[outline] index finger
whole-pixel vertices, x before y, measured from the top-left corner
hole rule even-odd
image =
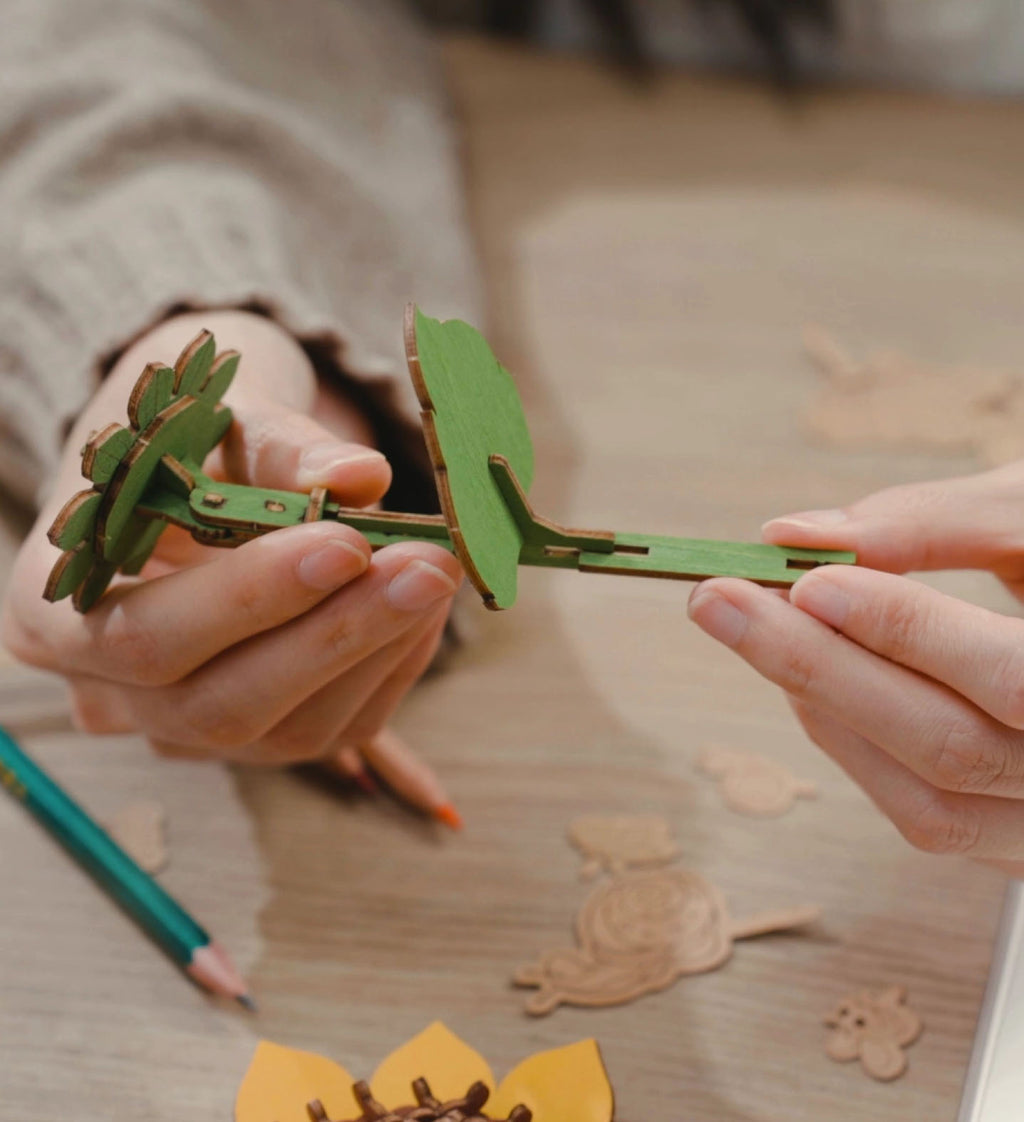
[[[211,561],[152,579],[113,587],[87,615],[76,613],[68,602],[16,607],[7,622],[7,643],[18,657],[47,669],[139,685],[158,686],[176,682],[229,647],[304,614],[322,600],[366,571],[371,559],[371,547],[357,531],[335,522],[319,522],[281,529],[217,555]]]

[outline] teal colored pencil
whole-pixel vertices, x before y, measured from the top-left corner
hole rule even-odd
[[[18,745],[10,734],[0,727],[0,784],[18,800],[169,956],[199,984],[214,993],[234,998],[247,1007],[253,1008],[245,983],[225,953],[193,918],[117,845],[115,841],[40,768]]]

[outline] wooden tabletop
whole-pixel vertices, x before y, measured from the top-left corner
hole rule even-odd
[[[592,1035],[602,1045],[623,1122],[914,1122],[953,1119],[982,992],[1003,883],[990,870],[913,852],[852,784],[803,738],[779,694],[686,621],[687,584],[524,569],[517,607],[496,616],[468,604],[474,634],[447,672],[426,682],[404,706],[398,725],[439,769],[468,822],[462,836],[444,835],[390,804],[346,798],[300,775],[159,762],[137,740],[88,740],[26,711],[25,691],[0,679],[0,720],[18,708],[22,740],[101,818],[136,794],[159,795],[169,812],[173,858],[163,880],[229,947],[249,973],[262,1010],[256,1018],[203,999],[9,801],[0,802],[0,1118],[224,1120],[258,1037],[331,1055],[359,1073],[438,1017],[484,1052],[499,1074],[530,1052]],[[467,42],[449,43],[445,59],[465,128],[470,204],[494,304],[491,341],[521,382],[537,444],[536,508],[561,522],[598,528],[753,540],[769,515],[840,503],[889,483],[972,470],[971,461],[906,453],[842,453],[807,441],[798,420],[817,379],[799,352],[802,325],[818,320],[855,349],[894,344],[925,360],[1013,367],[1023,351],[1017,308],[1024,285],[1024,108],[893,93],[827,93],[792,112],[749,84],[676,76],[638,92],[594,65]],[[565,1009],[531,1020],[507,980],[516,966],[569,940],[574,911],[587,892],[564,832],[574,815],[602,811],[660,813],[673,826],[686,864],[719,885],[737,917],[766,907],[818,903],[824,918],[807,931],[742,942],[722,969],[616,1010]],[[850,988],[903,983],[927,1025],[903,1080],[884,1086],[824,1057],[821,1017]],[[709,741],[771,754],[820,786],[820,797],[771,822],[733,816],[693,766],[695,752]],[[935,583],[998,608],[1009,604],[988,580],[956,573]]]

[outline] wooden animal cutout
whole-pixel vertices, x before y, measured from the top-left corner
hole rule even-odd
[[[182,353],[174,367],[147,365],[128,400],[128,425],[113,424],[90,437],[83,452],[83,473],[92,485],[71,498],[54,521],[48,536],[62,551],[43,592],[52,601],[71,595],[77,609],[87,611],[118,572],[139,573],[166,523],[178,524],[206,545],[235,546],[272,530],[306,521],[331,518],[359,529],[375,549],[402,540],[429,540],[455,551],[488,608],[507,608],[515,602],[519,564],[688,580],[717,575],[744,577],[768,585],[789,586],[806,570],[825,563],[854,563],[853,553],[565,529],[534,514],[527,497],[534,470],[532,443],[515,383],[477,331],[459,320],[442,323],[409,306],[404,330],[409,368],[423,411],[424,434],[433,464],[443,517],[343,509],[319,489],[308,495],[215,482],[202,471],[205,458],[227,432],[233,417],[222,401],[240,359],[235,351],[217,355],[213,336],[203,331]]]
[[[583,905],[576,922],[577,947],[547,952],[535,963],[519,968],[513,979],[516,985],[538,989],[524,1006],[531,1015],[546,1015],[562,1004],[603,1007],[626,1003],[643,995],[665,989],[682,976],[715,970],[728,960],[735,940],[801,926],[817,920],[820,910],[811,906],[762,913],[741,921],[730,919],[722,893],[693,871],[675,868],[626,872],[600,884]]]
[[[719,787],[723,800],[728,807],[737,813],[752,817],[778,817],[788,812],[799,798],[816,798],[817,788],[815,784],[797,777],[783,765],[765,756],[718,746],[709,746],[702,750],[697,759],[697,767],[706,774],[719,780]]]
[[[878,1081],[891,1081],[905,1073],[908,1062],[904,1049],[919,1037],[923,1029],[922,1019],[906,1005],[907,992],[903,986],[890,986],[880,990],[862,990],[848,996],[825,1018],[824,1024],[831,1030],[826,1039],[826,1051],[829,1057],[839,1062],[849,1062],[859,1058],[864,1071]]]
[[[580,874],[583,879],[593,879],[602,869],[617,874],[629,867],[667,864],[679,855],[679,847],[672,837],[668,823],[661,817],[650,815],[585,815],[574,820],[569,827],[569,840],[586,858]]]

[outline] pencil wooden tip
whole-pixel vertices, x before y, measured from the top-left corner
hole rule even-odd
[[[249,994],[236,995],[235,1001],[248,1011],[253,1013],[258,1012],[258,1007],[256,1003]]]
[[[463,819],[453,804],[447,803],[433,809],[433,815],[435,819],[453,830],[458,831],[462,829],[464,824]]]

